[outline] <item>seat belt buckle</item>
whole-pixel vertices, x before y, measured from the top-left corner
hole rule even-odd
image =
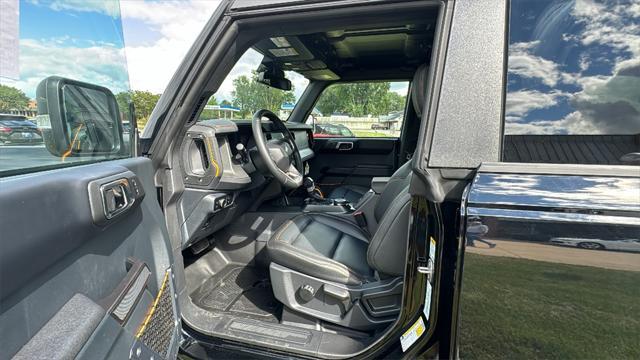
[[[362,211],[357,211],[353,213],[354,219],[355,217],[356,222],[361,229],[367,231],[368,230],[366,217]]]

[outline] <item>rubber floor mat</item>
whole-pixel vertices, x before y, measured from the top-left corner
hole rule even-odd
[[[200,286],[192,295],[192,299],[195,304],[202,308],[216,312],[232,313],[236,315],[267,321],[278,322],[278,316],[281,306],[272,293],[270,281],[265,276],[268,272],[261,272],[251,267],[239,266],[227,266]]]

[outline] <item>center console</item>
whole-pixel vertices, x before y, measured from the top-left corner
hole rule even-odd
[[[351,204],[345,199],[321,199],[309,198],[305,200],[305,204],[302,209],[303,212],[313,212],[336,213],[349,214],[355,212],[355,207]]]
[[[303,187],[306,189],[308,197],[304,201],[304,205],[301,212],[316,212],[349,214],[355,211],[355,207],[345,199],[327,199],[322,196],[318,188],[316,188],[314,180],[309,177],[305,177],[303,181]]]

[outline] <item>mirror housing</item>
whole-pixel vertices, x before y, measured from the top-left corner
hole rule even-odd
[[[52,76],[41,81],[38,85],[36,91],[38,116],[48,118],[48,126],[41,128],[47,151],[58,157],[77,156],[112,155],[126,154],[128,151],[123,140],[123,126],[116,98],[110,90],[104,87],[60,77]]]
[[[291,90],[292,86],[291,81],[285,78],[284,71],[273,62],[265,62],[263,61],[259,67],[257,71],[257,77],[256,81],[271,87],[287,91]]]

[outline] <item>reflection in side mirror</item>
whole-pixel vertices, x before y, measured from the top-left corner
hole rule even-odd
[[[288,91],[292,89],[291,81],[285,78],[284,71],[273,63],[267,63],[263,62],[258,69],[257,76],[257,82],[264,84],[268,86],[282,90]]]
[[[123,128],[116,99],[109,89],[88,83],[52,76],[41,81],[37,88],[36,92],[38,107],[38,116],[48,116],[50,126],[42,128],[42,132],[46,147],[53,155],[62,157],[75,156],[86,156],[122,154],[127,152],[122,136]]]

